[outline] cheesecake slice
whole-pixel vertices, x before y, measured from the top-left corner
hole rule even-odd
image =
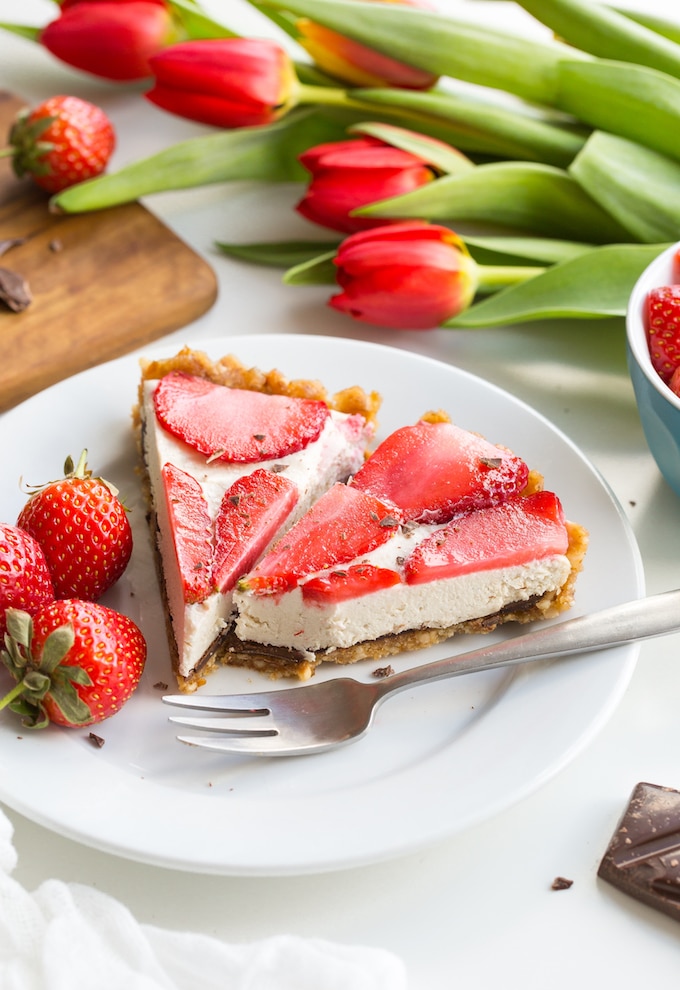
[[[276,674],[308,678],[320,662],[350,663],[364,659],[374,660],[439,642],[461,632],[488,631],[507,621],[527,622],[557,615],[572,606],[575,580],[587,548],[587,533],[580,525],[567,521],[557,494],[543,490],[542,478],[516,455],[452,424],[444,414],[436,414],[396,431],[381,444],[347,484],[334,484],[238,584],[234,596],[236,637],[244,643],[261,645],[244,662]]]
[[[185,349],[169,360],[143,363],[138,405],[135,413],[155,553],[164,599],[174,671],[181,690],[193,691],[228,650],[234,617],[233,594],[237,580],[254,566],[274,540],[289,529],[333,485],[351,477],[361,468],[374,433],[380,397],[353,386],[331,397],[318,382],[286,379],[282,374],[246,368],[232,356],[213,363],[204,354]]]

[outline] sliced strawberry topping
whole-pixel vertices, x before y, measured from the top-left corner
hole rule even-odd
[[[237,480],[225,494],[215,524],[215,554],[213,568],[213,579],[218,590],[224,593],[233,587],[237,579],[254,565],[294,507],[298,499],[298,488],[285,477],[262,469],[257,469],[249,475]]]
[[[166,463],[162,469],[169,519],[175,546],[177,560],[183,585],[185,602],[189,603],[200,602],[212,593],[212,562],[213,548],[212,525],[207,504],[199,484],[193,477],[170,463]]]
[[[244,581],[243,587],[258,594],[280,593],[291,589],[301,577],[347,563],[385,543],[396,533],[400,520],[382,502],[359,490],[343,484],[336,484],[318,500],[310,510],[272,549]]]
[[[680,366],[680,284],[653,288],[649,293],[646,302],[646,330],[651,360],[655,369],[664,382],[669,383],[675,370]]]
[[[401,579],[399,573],[393,570],[365,563],[350,566],[343,570],[337,569],[310,579],[302,584],[302,594],[303,600],[321,605],[328,605],[361,597],[365,595],[400,583]]]
[[[514,497],[501,504],[462,515],[445,528],[437,531],[418,545],[405,563],[406,583],[415,584],[459,576],[467,573],[519,565],[557,554],[564,554],[568,546],[568,536],[560,503],[555,494],[548,492],[541,492],[525,497]]]
[[[529,469],[520,458],[452,424],[444,422],[430,423],[422,422],[399,429],[382,442],[354,477],[352,485],[398,507],[406,520],[436,523],[446,522],[459,512],[491,505],[520,492],[526,484]]]
[[[293,398],[225,387],[202,378],[179,372],[172,372],[161,379],[154,393],[156,415],[165,429],[211,459],[237,463],[253,463],[286,456],[304,448],[319,437],[329,415],[328,407],[321,401]]]

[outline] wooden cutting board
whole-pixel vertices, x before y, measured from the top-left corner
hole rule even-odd
[[[214,303],[217,293],[216,275],[207,263],[145,208],[136,202],[92,213],[65,216],[51,215],[47,207],[49,197],[28,178],[17,180],[8,159],[0,159],[0,241],[19,238],[25,241],[0,255],[0,265],[22,276],[27,281],[33,301],[22,312],[13,312],[0,301],[0,411],[6,410],[40,390],[68,376],[141,347],[197,319]],[[0,90],[0,146],[4,146],[11,122],[24,103],[13,94]]]

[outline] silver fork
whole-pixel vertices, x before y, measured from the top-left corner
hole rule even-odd
[[[208,717],[170,717],[170,721],[182,726],[203,731],[209,735],[180,735],[177,739],[188,744],[216,751],[264,756],[290,756],[316,753],[349,743],[365,735],[381,702],[391,695],[413,686],[455,676],[560,656],[584,653],[680,631],[680,589],[617,605],[588,615],[574,618],[465,653],[450,657],[367,683],[346,677],[275,691],[223,696],[171,695],[162,697],[166,704],[213,714]]]

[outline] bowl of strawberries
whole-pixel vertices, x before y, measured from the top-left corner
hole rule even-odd
[[[659,254],[640,276],[631,294],[626,319],[628,364],[643,430],[650,450],[664,478],[676,494],[680,495],[680,242]]]

